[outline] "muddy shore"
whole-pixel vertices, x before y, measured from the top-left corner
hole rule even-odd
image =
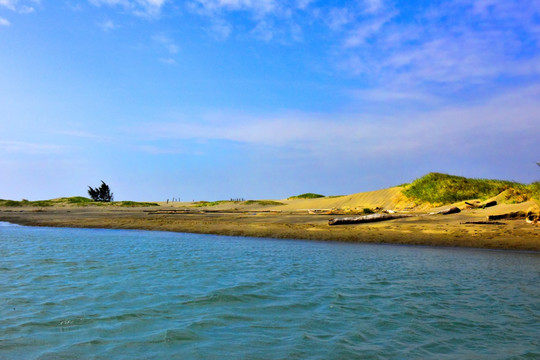
[[[486,220],[486,210],[476,210],[450,215],[439,215],[404,218],[376,223],[329,226],[327,221],[336,215],[312,215],[300,213],[254,212],[226,212],[152,213],[152,208],[75,207],[51,207],[47,208],[0,208],[0,220],[22,225],[37,226],[124,229],[136,229],[241,236],[352,242],[401,244],[519,250],[540,251],[540,227],[531,226],[523,220],[504,220],[496,224],[466,224]]]

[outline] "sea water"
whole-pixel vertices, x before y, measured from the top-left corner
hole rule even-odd
[[[540,254],[462,249],[351,244],[246,238],[159,232],[21,227],[4,224],[0,227],[0,359],[385,359],[540,359]]]

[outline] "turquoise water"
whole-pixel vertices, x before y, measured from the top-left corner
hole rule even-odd
[[[540,254],[419,247],[349,244],[227,237],[157,232],[83,229],[60,229],[11,226],[4,223],[0,228],[0,359],[71,359],[84,358],[107,359],[391,359],[540,359]]]

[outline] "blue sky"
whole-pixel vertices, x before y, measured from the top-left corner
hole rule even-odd
[[[474,177],[508,179],[527,183],[539,180],[540,142],[540,2],[534,0],[360,1],[273,0],[0,0],[0,198],[36,200],[64,196],[86,195],[87,186],[107,182],[118,200],[164,200],[175,196],[187,201],[238,198],[283,198],[300,193],[345,194],[382,188],[408,182],[431,171]]]

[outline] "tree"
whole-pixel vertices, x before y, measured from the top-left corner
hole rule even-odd
[[[88,193],[93,200],[96,201],[107,202],[111,202],[113,199],[113,194],[110,190],[109,186],[101,180],[102,185],[98,188],[93,188],[89,186],[88,187]]]

